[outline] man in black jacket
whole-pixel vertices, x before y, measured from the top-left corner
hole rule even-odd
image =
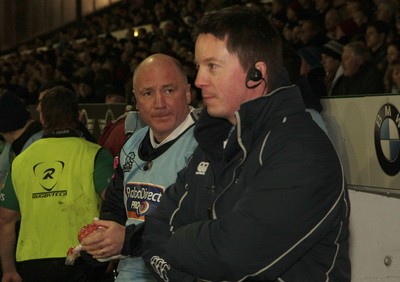
[[[206,108],[195,127],[195,137],[199,144],[186,168],[179,173],[176,182],[167,189],[156,212],[146,218],[146,225],[143,237],[144,248],[143,257],[149,268],[163,281],[350,281],[349,238],[349,205],[347,189],[340,161],[330,140],[307,113],[298,87],[290,84],[282,64],[282,49],[280,37],[270,24],[265,14],[245,7],[232,7],[208,14],[196,25],[195,32],[196,41],[195,56],[198,66],[198,72],[195,84],[201,91]]]
[[[344,46],[342,57],[343,75],[342,79],[338,80],[338,81],[333,88],[331,94],[332,96],[347,95],[379,94],[384,92],[383,78],[383,74],[370,60],[370,54],[365,44],[366,43],[355,41],[356,42],[351,42]]]

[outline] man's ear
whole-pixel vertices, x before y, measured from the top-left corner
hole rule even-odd
[[[267,66],[265,62],[261,61],[257,61],[255,64],[255,68],[259,70],[261,72],[262,78],[264,78],[266,81],[267,73]]]
[[[186,99],[188,106],[191,102],[191,85],[189,82],[186,86],[185,97],[186,95]]]

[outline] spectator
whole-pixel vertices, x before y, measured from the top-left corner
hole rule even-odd
[[[370,62],[370,55],[366,46],[363,42],[351,42],[344,46],[342,57],[343,77],[335,86],[332,90],[332,95],[349,95],[372,94],[376,94],[383,93],[384,89],[383,82],[383,76],[382,72],[378,70],[376,66]]]
[[[289,23],[294,24],[298,24],[303,20],[305,19],[305,14],[303,9],[299,1],[295,0],[291,1],[290,1],[286,7],[286,17]]]
[[[84,103],[82,104],[89,103],[99,103],[104,101],[104,97],[103,99],[97,97],[94,88],[94,83],[92,79],[90,78],[80,78],[79,81],[77,92],[78,98],[79,103]]]
[[[385,90],[386,93],[399,94],[400,94],[400,59],[396,59],[390,64],[384,78]]]
[[[315,20],[311,19],[307,19],[301,22],[301,40],[303,44],[304,47],[314,47],[321,48],[323,44],[327,41],[326,37],[322,33],[321,27],[318,24]]]
[[[326,88],[324,82],[325,72],[323,67],[321,63],[321,52],[319,48],[313,47],[305,47],[298,50],[300,56],[302,61],[300,71],[300,75],[308,80],[310,85],[312,94],[318,97],[326,96]]]
[[[3,281],[62,281],[91,281],[99,281],[98,271],[83,263],[79,257],[73,266],[65,266],[65,260],[66,252],[71,246],[78,245],[77,233],[81,227],[98,215],[99,195],[103,197],[107,182],[112,173],[112,156],[98,145],[94,144],[83,139],[75,132],[78,122],[78,107],[76,96],[64,87],[58,87],[50,89],[41,102],[40,118],[43,122],[45,136],[30,146],[13,160],[11,173],[8,177],[3,191],[4,199],[0,204],[0,255],[3,271]],[[15,231],[16,221],[21,217],[21,227],[15,251],[16,236]],[[20,264],[18,271],[15,266],[14,257]]]
[[[366,3],[371,0],[347,0],[346,5],[346,13],[348,17],[345,19],[352,19],[354,20],[356,12],[362,10],[369,10],[370,6]]]
[[[300,71],[302,66],[302,59],[300,55],[292,48],[284,43],[283,48],[283,64],[288,73],[289,78],[292,83],[297,85],[300,89],[301,93],[306,109],[311,115],[314,121],[326,132],[327,132],[326,126],[320,114],[322,110],[322,106],[319,97],[313,93],[308,78],[300,75]]]
[[[327,96],[331,96],[332,90],[340,79],[342,79],[343,72],[343,68],[341,64],[341,58],[343,50],[343,46],[339,41],[331,40],[323,46],[321,54],[321,60],[323,67],[325,71],[325,76],[324,83],[326,87],[326,92]]]
[[[317,126],[306,111],[298,87],[291,84],[282,64],[282,47],[279,34],[273,28],[264,13],[250,8],[234,6],[208,14],[198,22],[194,32],[196,40],[195,57],[199,67],[195,83],[201,90],[206,107],[196,124],[194,135],[199,144],[186,168],[180,172],[175,183],[168,188],[155,212],[147,217],[143,238],[144,247],[143,258],[160,281],[245,281],[350,281],[350,264],[348,250],[349,237],[348,222],[349,211],[347,190],[339,159],[332,144],[326,134]]]
[[[358,27],[356,23],[355,23],[353,19],[349,19],[341,21],[337,24],[336,31],[336,35],[335,40],[342,41],[340,42],[348,43],[353,40],[357,33]]]
[[[332,2],[333,8],[334,8],[340,12],[338,13],[341,13],[344,19],[349,17],[349,15],[347,13],[347,0],[332,0]]]
[[[385,92],[390,93],[392,93],[393,77],[394,68],[392,66],[393,63],[399,61],[400,59],[400,41],[396,40],[395,40],[388,44],[387,50],[387,54],[386,58],[388,63],[388,65],[385,71],[384,78],[384,80]]]
[[[370,20],[370,15],[369,11],[364,9],[361,9],[354,12],[354,17],[353,19],[357,26],[357,32],[355,36],[357,41],[358,40],[363,41],[366,32],[367,26]]]
[[[365,37],[367,46],[370,52],[371,56],[371,62],[376,65],[377,68],[383,72],[386,70],[387,65],[387,61],[386,56],[387,48],[386,39],[389,31],[387,23],[380,21],[375,21],[368,24],[367,27]]]
[[[389,65],[395,60],[400,59],[400,40],[394,40],[387,45],[387,55],[386,59]]]
[[[315,4],[316,18],[318,23],[322,26],[324,25],[327,12],[331,9],[332,5],[332,1],[330,0],[315,0]]]
[[[301,48],[302,47],[302,43],[300,37],[301,32],[301,28],[299,25],[295,25],[288,23],[284,26],[282,34],[284,39],[293,49],[297,50]],[[296,34],[296,29],[298,30]]]
[[[113,180],[107,190],[107,199],[100,215],[100,220],[93,221],[96,225],[103,226],[105,230],[86,239],[83,244],[84,248],[96,258],[107,258],[122,254],[131,257],[120,260],[117,281],[156,281],[153,277],[136,251],[138,246],[132,243],[136,238],[132,236],[134,230],[143,228],[143,223],[147,216],[156,209],[161,195],[168,186],[175,180],[177,172],[184,167],[197,144],[193,137],[194,117],[190,110],[190,87],[181,64],[172,57],[161,54],[155,54],[145,59],[134,72],[133,83],[134,94],[136,98],[140,116],[149,125],[135,132],[124,145],[119,154],[120,161],[116,169]],[[142,193],[153,196],[149,198]]]
[[[337,26],[342,20],[340,13],[336,9],[332,8],[333,9],[328,10],[326,14],[325,15],[325,26],[326,36],[330,39],[336,39],[337,37],[336,32]]]
[[[399,2],[396,0],[379,0],[381,1],[376,1],[376,10],[375,14],[376,20],[386,22],[387,24],[391,24],[395,21],[396,14],[399,10],[400,6]]]

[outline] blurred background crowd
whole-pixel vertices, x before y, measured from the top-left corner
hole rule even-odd
[[[135,1],[124,0],[94,15],[86,17],[79,23],[71,25],[50,36],[40,37],[29,43],[23,44],[11,53],[3,55],[0,59],[0,91],[10,90],[14,92],[29,106],[37,103],[39,90],[42,85],[51,80],[62,80],[71,83],[79,97],[80,103],[126,103],[131,95],[131,77],[136,65],[151,53],[161,52],[177,57],[186,67],[190,82],[194,82],[196,70],[194,62],[194,47],[191,35],[193,24],[206,13],[230,5],[251,5],[265,10],[275,27],[279,30],[286,45],[298,55],[301,60],[299,77],[307,78],[311,91],[319,97],[348,94],[343,88],[334,89],[335,80],[340,75],[338,69],[344,63],[343,47],[354,41],[363,43],[361,49],[352,48],[362,55],[361,65],[367,62],[377,68],[380,76],[375,77],[384,88],[375,88],[371,91],[398,93],[400,89],[400,0],[235,0],[225,1],[169,0]],[[193,105],[198,105],[202,97],[197,91],[194,97]],[[367,94],[368,90],[360,93],[349,94]],[[288,60],[288,65],[295,62]]]

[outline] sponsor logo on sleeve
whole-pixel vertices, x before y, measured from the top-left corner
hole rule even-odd
[[[148,183],[131,183],[126,184],[125,192],[127,201],[126,205],[128,213],[128,218],[136,219],[141,221],[145,221],[145,216],[149,214],[155,210],[160,202],[161,197],[164,192],[165,188],[161,186]]]
[[[197,167],[196,173],[194,174],[199,175],[205,175],[206,172],[208,168],[209,164],[208,162],[200,162]]]

